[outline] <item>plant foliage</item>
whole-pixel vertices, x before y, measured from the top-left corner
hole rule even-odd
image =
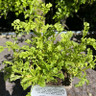
[[[9,2],[14,2],[14,6],[9,7],[7,8],[15,7],[14,9],[17,13],[15,14],[19,14],[20,12],[24,12],[25,18],[29,19],[25,21],[21,21],[18,19],[13,22],[12,25],[16,31],[17,34],[22,33],[33,31],[36,36],[33,37],[24,41],[28,44],[21,47],[16,42],[12,42],[10,41],[6,42],[6,47],[4,47],[0,46],[0,52],[4,50],[4,48],[8,48],[9,50],[13,50],[14,54],[13,55],[13,60],[11,61],[4,61],[5,66],[4,70],[5,74],[5,79],[10,79],[10,81],[14,81],[18,79],[20,79],[21,84],[24,89],[26,89],[30,86],[33,85],[33,86],[37,84],[41,86],[45,86],[47,82],[55,81],[56,83],[56,78],[59,78],[64,80],[65,77],[62,71],[63,70],[64,70],[73,77],[77,77],[81,80],[80,81],[76,86],[82,86],[86,81],[88,84],[88,80],[86,79],[87,73],[86,75],[86,70],[90,68],[94,68],[95,62],[96,60],[93,60],[92,50],[90,48],[86,50],[87,46],[88,45],[92,45],[96,50],[96,39],[86,38],[87,33],[89,29],[89,25],[86,21],[84,24],[83,36],[81,40],[81,43],[79,44],[71,40],[70,40],[73,35],[73,33],[69,31],[70,32],[64,33],[60,33],[64,30],[61,24],[57,22],[53,25],[46,24],[46,26],[44,22],[45,18],[45,16],[48,12],[52,6],[52,4],[50,3],[46,4],[43,2],[39,0],[14,0]],[[56,42],[55,42],[58,35],[61,35],[61,40]],[[82,53],[87,50],[87,54]],[[56,35],[55,30],[59,31]],[[74,2],[75,2],[79,0],[74,0]],[[14,39],[17,40],[17,37]]]
[[[82,4],[87,4],[85,3],[91,4],[95,1],[96,1],[96,0],[55,0],[51,1],[52,0],[0,0],[0,15],[5,15],[5,17],[6,17],[9,11],[15,12],[15,13],[17,16],[22,13],[24,13],[25,19],[28,17],[28,18],[32,17],[31,14],[37,12],[35,11],[41,7],[37,5],[41,4],[37,2],[40,1],[38,2],[42,2],[43,1],[51,3],[55,6],[52,10],[55,8],[56,10],[54,11],[56,11],[54,15],[54,19],[57,21],[62,20],[60,19],[65,19],[70,16],[75,12],[78,12],[79,9]]]
[[[91,4],[95,1],[96,1],[96,0],[60,0],[56,0],[56,5],[57,11],[54,17],[55,18],[58,20],[64,19],[69,17],[69,16],[73,15],[74,12],[78,12],[79,9],[82,4],[86,4],[87,3]]]

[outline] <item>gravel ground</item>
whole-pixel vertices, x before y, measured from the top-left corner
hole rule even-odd
[[[90,79],[90,83],[91,84],[87,85],[86,84],[81,87],[75,88],[74,85],[75,84],[79,81],[78,80],[77,78],[74,78],[72,84],[72,88],[68,90],[67,91],[67,95],[70,96],[96,96],[96,71],[94,70],[92,70],[88,69],[87,72],[88,76],[87,77],[89,81]],[[19,80],[15,82],[4,81],[4,73],[2,72],[0,72],[0,96],[25,96],[26,94],[30,89],[30,88],[24,91],[20,85]],[[1,64],[3,63],[2,62],[5,60],[11,60],[12,58],[12,51],[8,52],[8,50],[6,49],[1,53],[0,54],[0,69],[1,69],[5,66]],[[0,35],[0,45],[5,46],[5,42],[7,41],[11,41],[13,40],[9,37],[5,38],[7,37],[1,37]],[[19,45],[21,46],[25,44],[23,41],[24,40],[26,40],[24,39],[31,37],[28,35],[26,36],[21,37],[23,38],[19,38]],[[59,36],[57,39],[58,40],[60,40]]]
[[[96,71],[89,69],[88,68],[87,73],[88,77],[87,75],[88,80],[90,80],[90,81],[89,85],[85,84],[81,87],[75,88],[74,85],[75,84],[78,82],[78,79],[76,78],[73,79],[72,85],[72,89],[68,90],[67,89],[68,96],[96,96]]]

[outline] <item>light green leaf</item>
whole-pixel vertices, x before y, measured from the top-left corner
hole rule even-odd
[[[2,46],[0,46],[0,54],[3,50],[4,52],[4,47]]]

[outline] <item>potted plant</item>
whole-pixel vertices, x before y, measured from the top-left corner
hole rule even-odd
[[[44,3],[37,0],[34,3],[33,1],[31,11],[29,11],[23,12],[26,14],[25,17],[30,20],[22,21],[21,21],[18,19],[13,22],[12,25],[16,31],[16,33],[17,35],[22,32],[29,32],[32,30],[36,36],[34,36],[30,39],[27,39],[25,42],[28,44],[21,47],[18,45],[16,41],[12,42],[6,42],[6,47],[2,47],[1,45],[0,50],[1,51],[2,51],[6,48],[13,50],[13,60],[11,61],[4,61],[4,64],[6,64],[4,69],[5,75],[5,79],[9,78],[11,80],[9,81],[14,81],[18,79],[20,79],[21,84],[24,89],[26,89],[30,86],[38,85],[43,86],[45,86],[47,84],[54,84],[53,82],[55,82],[55,84],[63,84],[65,81],[63,80],[67,77],[68,77],[70,81],[70,78],[76,77],[80,79],[79,83],[75,86],[81,86],[86,82],[88,83],[87,77],[86,70],[90,68],[92,69],[94,67],[96,59],[93,60],[92,50],[90,49],[91,48],[87,49],[87,45],[92,45],[96,50],[96,43],[95,39],[90,38],[86,38],[87,33],[89,29],[89,25],[86,21],[84,24],[83,36],[80,44],[71,40],[70,40],[73,35],[73,33],[69,31],[66,33],[60,33],[64,30],[62,25],[58,22],[53,25],[45,24],[45,16],[50,9],[51,5],[52,7],[51,3],[47,4]],[[61,40],[56,42],[55,42],[58,35],[59,35],[61,36]],[[87,54],[82,53],[86,50]],[[56,35],[55,29],[58,33]],[[14,39],[17,40],[17,37]],[[32,15],[31,13],[32,10]]]

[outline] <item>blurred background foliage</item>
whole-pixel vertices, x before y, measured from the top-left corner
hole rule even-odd
[[[85,21],[89,23],[90,23],[90,31],[96,31],[96,26],[95,28],[96,24],[96,1],[94,0],[93,0],[94,2],[93,3],[89,3],[85,1],[86,3],[85,2],[84,4],[84,0],[83,1],[74,0],[74,3],[70,1],[70,3],[68,0],[68,2],[65,0],[64,0],[64,4],[68,5],[67,6],[67,10],[64,10],[63,5],[62,6],[61,10],[58,11],[57,7],[56,9],[57,3],[54,1],[58,1],[56,2],[60,1],[60,4],[58,4],[59,7],[61,3],[62,4],[62,0],[47,0],[44,2],[49,3],[50,1],[53,5],[53,6],[50,11],[46,16],[47,17],[46,22],[46,23],[53,24],[56,22],[53,18],[52,20],[52,17],[57,18],[56,20],[60,21],[65,27],[67,30],[71,30],[75,31],[82,30],[83,28],[83,22]],[[13,31],[13,27],[12,29],[11,24],[16,18],[17,20],[17,18],[23,21],[24,19],[25,21],[24,16],[24,14],[20,13],[17,17],[16,15],[14,11],[15,10],[5,10],[8,11],[7,14],[6,20],[4,15],[3,14],[0,18],[0,32],[3,31],[1,32],[5,31],[3,32],[8,31]],[[63,14],[60,16],[58,15],[59,13],[59,11],[64,13],[64,14]],[[69,14],[70,15],[66,14],[67,13],[70,12]],[[76,3],[76,1],[77,1],[80,3]],[[89,1],[91,0],[86,0]],[[73,5],[73,10],[72,8]],[[57,15],[55,15],[56,13]]]

